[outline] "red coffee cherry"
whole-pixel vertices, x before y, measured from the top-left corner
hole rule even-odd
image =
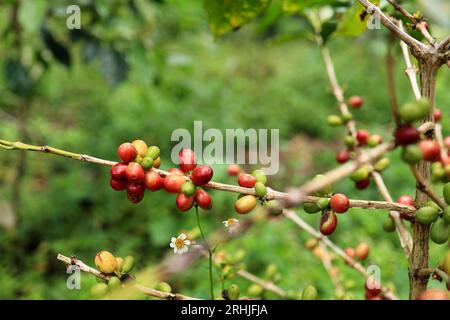
[[[194,197],[192,196],[187,196],[183,193],[179,193],[176,199],[176,204],[179,210],[183,212],[187,211],[192,208],[194,201]]]
[[[382,296],[376,295],[372,295],[368,292],[366,290],[365,295],[365,299],[368,300],[384,300],[380,297]]]
[[[136,204],[140,202],[143,198],[145,189],[143,184],[139,183],[132,182],[127,184],[127,193],[128,199],[132,202]]]
[[[157,173],[153,171],[147,171],[145,174],[144,183],[146,188],[152,191],[156,191],[160,189],[164,186],[164,178],[162,177]]]
[[[435,122],[440,122],[442,118],[442,111],[440,109],[436,108],[435,108],[433,113]]]
[[[177,193],[181,192],[181,187],[184,183],[186,181],[184,177],[178,174],[173,174],[175,175],[166,176],[164,179],[164,189],[168,192],[173,193]]]
[[[450,297],[448,292],[444,290],[435,288],[433,289],[429,289],[421,293],[416,299],[417,300],[450,300]]]
[[[238,184],[243,187],[252,188],[254,187],[257,181],[256,177],[255,177],[252,175],[245,173],[241,173],[238,177]]]
[[[202,189],[197,189],[199,190],[196,190],[194,197],[195,202],[203,209],[210,209],[212,206],[212,199],[209,194],[209,193]]]
[[[447,149],[450,149],[450,136],[446,136],[448,137],[445,137],[444,141],[444,145],[445,145]]]
[[[355,250],[355,256],[360,260],[365,260],[368,256],[370,252],[370,246],[366,243],[363,242],[358,245]]]
[[[192,173],[191,178],[193,183],[197,186],[201,186],[205,185],[211,180],[213,176],[213,172],[212,168],[206,165],[202,165],[197,167],[192,171]]]
[[[116,163],[110,170],[110,174],[112,179],[117,180],[125,180],[127,179],[126,174],[127,164],[123,163]]]
[[[380,294],[381,292],[381,284],[372,276],[366,280],[365,285],[366,293],[371,296],[376,296]]]
[[[357,140],[359,143],[359,145],[366,145],[370,136],[369,132],[365,130],[358,130],[356,136]]]
[[[229,175],[232,176],[238,176],[241,170],[239,166],[240,165],[234,164],[232,164],[228,166],[227,170]]]
[[[320,232],[324,235],[328,236],[334,232],[337,226],[337,217],[333,210],[327,210],[323,212],[323,213],[320,220]]]
[[[350,152],[347,150],[341,150],[343,151],[339,151],[336,155],[336,161],[339,163],[343,163],[347,162],[350,158]]]
[[[364,190],[365,189],[369,186],[370,182],[370,179],[368,178],[361,180],[355,183],[355,187],[360,190]]]
[[[400,204],[411,206],[414,206],[414,198],[409,195],[403,195],[399,197],[396,202]]]
[[[177,168],[172,168],[168,170],[168,172],[176,175],[180,175],[184,176],[185,174],[181,169]]]
[[[409,125],[405,125],[397,128],[394,135],[395,135],[395,140],[398,145],[404,145],[413,144],[420,140],[420,134],[418,130],[416,128]]]
[[[348,102],[349,106],[350,106],[357,109],[361,107],[363,104],[363,99],[359,96],[351,96],[348,100]]]
[[[111,178],[110,181],[110,185],[112,189],[118,191],[125,190],[127,187],[128,181],[126,180],[118,180]]]
[[[353,248],[349,247],[345,249],[344,250],[344,251],[349,257],[354,258],[355,258],[355,250]]]
[[[138,153],[135,147],[130,143],[126,142],[127,143],[122,143],[118,148],[117,152],[119,157],[124,163],[128,163],[134,161]]]
[[[342,213],[346,212],[349,208],[350,202],[349,204],[349,200],[347,196],[341,193],[337,193],[337,194],[332,195],[330,199],[330,207],[337,213]]]
[[[133,162],[132,162],[128,164],[126,171],[126,176],[129,182],[143,182],[145,177],[145,173],[141,165],[137,163]]]
[[[440,147],[437,141],[433,140],[424,140],[419,143],[419,148],[421,149],[423,156],[424,160],[433,162],[438,161],[439,161],[440,157]]]
[[[179,153],[179,165],[182,171],[187,172],[192,171],[197,165],[197,161],[195,153],[190,149],[182,149]]]

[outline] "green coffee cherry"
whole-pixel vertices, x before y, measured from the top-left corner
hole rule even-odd
[[[431,226],[430,231],[430,236],[431,240],[437,244],[441,244],[446,243],[450,235],[450,225],[445,223],[443,219],[438,219],[438,220],[434,222]]]
[[[390,162],[389,158],[383,158],[379,160],[374,164],[374,169],[379,172],[383,171],[384,170],[389,167],[390,163]]]
[[[235,263],[239,263],[245,258],[246,254],[246,252],[242,249],[238,249],[235,254],[233,259]]]
[[[283,211],[282,204],[277,200],[269,200],[271,201],[267,201],[266,205],[269,211],[269,213],[276,216],[281,214]]]
[[[195,184],[191,181],[187,181],[183,183],[181,187],[181,192],[185,194],[187,196],[191,196],[195,194],[196,188]]]
[[[93,297],[100,298],[104,296],[108,293],[108,285],[105,283],[98,283],[91,287],[90,291]]]
[[[303,205],[304,211],[308,213],[313,214],[318,212],[321,211],[320,207],[315,203],[304,203]]]
[[[160,153],[160,151],[159,147],[155,146],[150,146],[147,150],[145,156],[148,157],[153,158],[151,159],[155,160],[159,157]]]
[[[248,295],[252,296],[256,296],[256,297],[260,296],[263,292],[263,288],[260,285],[256,284],[252,284],[247,290]]]
[[[430,200],[426,202],[425,206],[428,206],[433,207],[440,212],[442,211],[441,207],[433,201],[431,200]]]
[[[349,112],[342,114],[342,116],[341,117],[343,122],[346,123],[353,119],[353,114]]]
[[[323,189],[316,191],[315,195],[316,194],[318,196],[327,196],[332,192],[332,188],[331,184],[327,184]],[[320,174],[317,174],[314,178],[313,180],[319,180],[324,178],[324,175]]]
[[[358,182],[367,179],[370,173],[368,169],[364,167],[361,167],[353,172],[350,176],[350,177],[353,181]]]
[[[327,118],[327,123],[332,126],[339,126],[343,124],[343,120],[340,116],[336,115],[329,115]]]
[[[319,198],[316,203],[319,208],[323,210],[324,209],[328,208],[330,202],[330,198],[329,198],[321,197],[323,198]]]
[[[303,300],[316,300],[317,298],[317,291],[315,287],[311,285],[309,285],[303,290],[302,299]]]
[[[443,221],[448,224],[450,224],[450,206],[448,206],[443,210],[442,217]]]
[[[379,146],[379,141],[377,137],[371,137],[373,136],[369,137],[367,141],[367,145],[372,148],[377,146],[378,144]]]
[[[119,275],[122,271],[123,262],[123,258],[119,257],[116,257],[116,268],[115,272],[119,273]]]
[[[438,216],[439,216],[439,212],[435,207],[429,206],[425,206],[423,207],[418,209],[415,216],[417,221],[423,224],[429,224],[437,220]]]
[[[431,110],[431,105],[428,100],[424,99],[421,99],[421,100],[404,104],[399,109],[399,113],[402,120],[409,123],[419,120],[420,120],[429,114]]]
[[[142,166],[144,170],[150,170],[148,169],[152,168],[153,164],[153,159],[150,157],[144,157],[141,163],[141,167]]]
[[[351,136],[346,136],[344,139],[344,144],[349,148],[353,148],[356,144],[357,142],[355,138]]]
[[[441,180],[445,175],[445,171],[444,168],[441,163],[437,162],[433,163],[432,162],[431,169],[432,180],[436,182]]]
[[[387,232],[391,232],[395,231],[395,224],[394,220],[390,217],[386,218],[383,224],[383,229]]]
[[[124,261],[122,267],[122,271],[127,273],[129,272],[133,269],[135,261],[133,256],[128,256],[124,258]]]
[[[417,163],[424,158],[421,149],[416,145],[410,145],[405,147],[404,147],[402,151],[402,158],[406,163],[413,164]]]
[[[240,293],[240,289],[238,285],[237,284],[233,284],[231,285],[230,286],[228,292],[230,300],[238,300]]]
[[[156,289],[163,292],[170,293],[172,292],[172,288],[171,287],[168,283],[164,282],[159,282],[156,287]]]
[[[120,288],[121,284],[121,282],[119,278],[117,277],[110,277],[110,278],[108,282],[108,286],[110,290],[114,290]]]
[[[278,271],[278,269],[276,265],[272,263],[273,264],[269,264],[266,269],[266,276],[269,278],[273,278]]]
[[[261,197],[265,196],[267,193],[267,189],[265,185],[261,182],[256,182],[255,187],[254,186],[256,194]]]
[[[444,199],[446,203],[450,205],[450,182],[444,185],[443,192]]]
[[[257,169],[252,172],[252,175],[256,178],[257,182],[261,182],[262,184],[266,184],[267,182],[267,177],[264,172],[263,170]]]

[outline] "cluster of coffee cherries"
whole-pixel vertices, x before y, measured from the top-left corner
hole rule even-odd
[[[243,172],[238,165],[233,164],[228,167],[228,173],[232,176],[237,176],[239,186],[247,188],[253,188],[255,192],[256,196],[252,195],[244,194],[239,194],[238,198],[235,203],[234,207],[236,212],[240,214],[247,214],[255,208],[257,204],[257,200],[260,199],[263,204],[265,201],[265,197],[267,193],[267,189],[266,185],[267,181],[267,177],[263,171],[259,169],[254,170],[251,174]]]
[[[130,273],[134,267],[135,261],[133,256],[127,256],[124,258],[115,256],[108,251],[101,251],[96,254],[94,261],[96,266],[101,273],[109,277],[107,281],[101,278],[95,278],[100,282],[91,287],[91,294],[95,297],[99,298],[104,296],[108,293],[130,283],[134,283],[134,278]]]
[[[416,299],[419,300],[450,300],[450,296],[449,292],[445,290],[436,288],[432,288],[434,289],[430,289],[426,290],[419,295]],[[439,269],[449,276],[450,276],[450,252],[447,252],[447,253],[442,261],[439,265]],[[449,291],[450,289],[450,284],[447,280],[446,286]]]
[[[338,126],[346,124],[349,121],[353,119],[353,114],[349,112],[346,112],[346,113],[339,115],[332,114],[327,117],[327,123],[332,126]],[[363,99],[359,96],[351,96],[348,100],[348,105],[354,109],[358,109],[362,107],[364,103]]]
[[[159,168],[161,163],[159,147],[155,146],[148,147],[146,143],[142,140],[136,140],[131,143],[127,142],[121,144],[118,148],[117,152],[121,162],[114,165],[110,171],[110,184],[111,188],[117,191],[127,190],[128,199],[134,203],[139,203],[143,199],[146,186],[156,179],[149,173],[153,173],[152,168]]]
[[[440,161],[439,161],[432,163],[431,168],[431,177],[434,182],[449,182],[450,180],[450,151],[448,151],[447,157],[441,158]],[[450,150],[450,136],[446,136],[443,142],[445,144],[444,145],[447,150]]]

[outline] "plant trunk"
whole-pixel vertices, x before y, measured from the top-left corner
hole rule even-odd
[[[413,240],[413,249],[410,256],[409,267],[409,275],[410,291],[409,298],[414,299],[427,288],[428,281],[429,277],[419,276],[418,271],[424,268],[428,268],[429,252],[428,240],[429,238],[429,226],[416,222],[412,222]],[[439,68],[439,64],[435,62],[432,55],[430,55],[420,61],[420,71],[421,91],[422,97],[428,99],[434,110],[435,104],[435,91],[436,75]],[[418,169],[427,182],[430,180],[430,163],[422,160],[418,165]],[[417,188],[416,191],[416,205],[422,207],[428,200],[428,196]],[[424,121],[434,121],[433,112],[432,111]]]

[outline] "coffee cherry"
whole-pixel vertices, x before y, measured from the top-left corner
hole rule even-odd
[[[263,170],[257,169],[252,172],[252,176],[254,176],[255,177],[257,182],[261,182],[262,184],[266,184],[267,182],[267,177],[264,172]]]
[[[181,192],[187,196],[191,196],[195,194],[196,189],[195,185],[191,182],[193,181],[187,181],[182,185],[181,190]]]
[[[240,173],[238,177],[238,184],[243,187],[252,188],[254,187],[257,181],[256,177],[246,173]]]
[[[132,182],[127,184],[127,196],[130,201],[136,204],[140,202],[143,198],[145,189],[143,184],[139,183]]]
[[[359,96],[351,96],[348,100],[348,102],[349,106],[350,106],[357,109],[361,107],[363,104],[363,99]]]
[[[401,118],[404,122],[410,123],[415,121],[420,120],[427,116],[431,110],[431,105],[428,100],[422,99],[417,101],[404,104],[399,109],[399,114]]]
[[[409,195],[403,195],[399,197],[396,202],[400,204],[406,205],[409,206],[414,206],[414,198]]]
[[[420,146],[414,145],[408,145],[403,148],[402,153],[402,158],[405,162],[409,164],[413,164],[417,163],[421,160],[423,159],[423,153],[419,147]]]
[[[421,293],[416,299],[417,300],[450,300],[450,297],[448,292],[444,290],[435,288],[431,289],[429,289]]]
[[[305,212],[312,214],[321,211],[320,207],[315,203],[304,203],[303,205]]]
[[[302,300],[316,300],[318,295],[317,293],[317,289],[313,286],[312,285],[308,285],[303,291],[302,296]]]
[[[116,180],[112,178],[110,180],[110,185],[113,190],[120,191],[125,190],[127,187],[128,181],[124,180]]]
[[[182,186],[185,182],[186,181],[184,177],[178,174],[172,174],[174,175],[166,176],[164,179],[164,189],[168,192],[173,193],[177,193],[181,192],[181,188]]]
[[[143,182],[145,177],[145,173],[142,167],[142,166],[135,162],[132,162],[128,164],[126,171],[126,176],[129,182]]]
[[[450,225],[450,206],[446,206],[444,210],[443,209],[442,218],[445,223]]]
[[[348,197],[346,195],[339,193],[333,195],[330,199],[330,205],[333,210],[337,213],[342,213],[346,212],[349,208],[350,204]]]
[[[440,147],[437,141],[433,140],[424,140],[419,143],[419,147],[423,155],[424,160],[434,162],[439,161],[440,157]]]
[[[342,150],[336,154],[336,161],[339,163],[343,163],[347,162],[350,158],[350,152],[347,150]]]
[[[240,294],[240,290],[238,285],[237,284],[233,284],[231,285],[230,286],[228,292],[230,300],[238,300]]]
[[[167,293],[171,293],[172,292],[172,288],[168,283],[164,282],[159,282],[156,287],[157,290]]]
[[[448,136],[444,138],[444,144],[447,149],[450,149],[450,136]]]
[[[435,122],[440,122],[442,118],[442,113],[440,109],[436,108],[435,108],[433,113]]]
[[[203,186],[207,184],[212,178],[213,176],[213,172],[212,168],[206,165],[201,165],[197,167],[192,171],[192,173],[191,178],[193,183],[198,186]]]
[[[387,232],[391,232],[395,231],[396,228],[394,220],[390,217],[386,218],[383,224],[383,229]]]
[[[450,252],[448,253],[447,253],[443,260],[442,265],[441,263],[442,270],[446,272],[448,276],[449,274],[450,276]]]
[[[439,213],[438,209],[434,207],[430,206],[425,206],[421,208],[419,208],[416,212],[416,213],[415,217],[417,221],[423,224],[430,224],[438,219]]]
[[[147,171],[145,174],[144,183],[146,188],[152,191],[156,191],[160,189],[164,186],[164,178],[163,178],[157,173],[153,171]]]
[[[325,197],[322,197],[318,199],[316,203],[318,207],[322,210],[328,208],[328,207],[330,203],[330,199]]]
[[[276,200],[270,200],[266,202],[266,206],[270,214],[274,216],[278,216],[278,215],[282,214],[283,210],[282,204],[280,201]]]
[[[450,205],[450,182],[449,182],[445,184],[443,188],[443,194],[445,202],[449,205]]]
[[[365,145],[369,142],[368,141],[370,135],[368,131],[364,130],[358,130],[356,134],[356,138],[360,146],[361,145]]]
[[[96,254],[94,262],[99,271],[105,274],[109,274],[113,273],[116,269],[117,263],[115,257],[110,252],[106,251],[101,251]]]
[[[355,187],[360,190],[364,190],[365,189],[369,186],[370,182],[370,180],[371,179],[367,178],[366,179],[358,181],[355,183]]]
[[[192,196],[188,196],[183,193],[179,193],[176,199],[176,204],[179,210],[183,212],[187,211],[192,208],[194,201],[194,197]]]
[[[124,261],[122,267],[122,271],[126,273],[127,273],[131,272],[134,267],[135,263],[135,260],[133,256],[126,256],[124,259]]]
[[[394,135],[395,136],[395,140],[398,145],[404,145],[413,144],[420,140],[420,134],[418,130],[416,128],[409,125],[405,125],[397,128]]]
[[[370,252],[370,246],[366,243],[361,243],[356,247],[355,252],[355,256],[360,260],[365,260],[369,254]]]
[[[134,146],[130,143],[126,142],[127,143],[122,143],[119,147],[117,151],[119,157],[124,163],[128,163],[134,161],[138,153],[138,152]]]
[[[126,174],[127,164],[123,163],[118,163],[111,167],[110,172],[111,178],[115,180],[125,180],[127,179]]]
[[[145,157],[141,162],[141,166],[142,166],[144,170],[148,170],[152,168],[154,160],[150,157]]]
[[[265,185],[261,182],[256,182],[255,187],[255,191],[258,196],[263,197],[267,194],[267,189]]]
[[[343,121],[341,117],[337,115],[329,115],[327,118],[327,123],[332,126],[338,126],[343,124]]]
[[[316,239],[312,238],[309,239],[305,242],[304,247],[309,250],[313,250],[318,245],[318,241]]]
[[[256,206],[257,201],[256,197],[255,197],[251,195],[245,195],[236,201],[234,207],[236,212],[240,214],[245,214],[253,210]]]
[[[185,174],[181,169],[177,168],[171,168],[167,171],[170,173],[174,175],[179,175],[184,176]]]
[[[91,287],[90,291],[91,295],[95,297],[96,298],[101,298],[107,294],[109,290],[109,288],[107,284],[105,283],[98,283]]]
[[[153,167],[157,169],[160,167],[161,161],[160,157],[157,157],[153,162]]]
[[[196,190],[194,197],[195,202],[203,209],[207,210],[211,208],[212,206],[212,199],[207,191],[206,191],[202,189],[197,189],[199,190]]]
[[[349,257],[354,258],[355,258],[355,256],[356,254],[354,249],[350,247],[344,249],[344,253],[348,255]]]
[[[134,162],[135,162],[141,165],[143,161],[144,158],[138,154],[135,159]]]
[[[136,148],[138,155],[144,158],[148,148],[147,144],[142,140],[134,140],[131,144]]]
[[[160,153],[160,151],[159,147],[155,146],[149,146],[145,154],[146,157],[150,157],[155,160],[159,157]]]
[[[441,244],[445,243],[449,239],[450,233],[450,225],[446,224],[443,219],[438,219],[438,220],[434,222],[431,226],[430,231],[430,239],[437,244]]]
[[[241,170],[239,166],[236,164],[232,164],[228,166],[227,171],[230,176],[238,176]]]
[[[379,160],[374,164],[374,170],[380,172],[384,170],[389,167],[390,163],[390,162],[389,158],[383,158]]]
[[[371,135],[368,140],[367,143],[368,146],[370,147],[374,147],[382,143],[382,137],[379,135]]]
[[[357,141],[356,140],[353,136],[348,136],[350,135],[346,136],[345,136],[344,140],[344,144],[349,148],[354,148],[352,147],[356,146]]]
[[[120,257],[116,257],[116,267],[115,272],[119,273],[119,275],[122,271],[122,268],[124,260],[124,259]]]
[[[322,215],[320,221],[320,231],[322,234],[327,236],[331,234],[335,231],[337,224],[337,218],[335,213],[331,210],[325,210]]]
[[[182,149],[179,153],[179,165],[182,171],[187,172],[192,171],[197,165],[197,161],[195,153],[190,149]]]
[[[351,179],[356,182],[364,180],[368,178],[370,173],[368,169],[365,167],[361,167],[353,172],[350,176]]]
[[[425,206],[429,206],[434,208],[440,213],[442,211],[439,205],[434,202],[435,201],[429,200],[428,200],[426,204],[425,205]]]
[[[109,278],[108,282],[108,286],[110,290],[114,290],[120,288],[121,286],[121,282],[119,278],[114,276],[113,276]]]
[[[259,285],[255,283],[251,285],[250,286],[247,290],[247,294],[251,296],[257,297],[261,296],[261,295],[264,291],[264,289]]]
[[[353,114],[349,112],[348,112],[341,114],[341,118],[344,123],[347,123],[353,119]]]
[[[365,288],[367,293],[372,296],[376,296],[380,294],[381,292],[381,286],[380,282],[375,279],[375,278],[371,276],[371,277],[368,278],[365,283]]]

